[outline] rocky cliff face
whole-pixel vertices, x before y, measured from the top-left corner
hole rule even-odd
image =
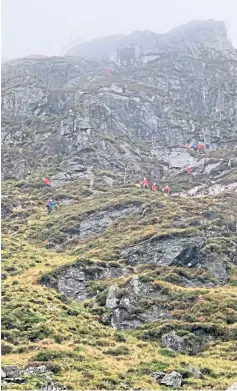
[[[48,156],[56,167],[66,175],[85,176],[90,170],[124,171],[126,167],[129,175],[151,175],[159,178],[170,169],[177,172],[188,164],[203,167],[204,161],[200,163],[183,149],[184,143],[198,140],[210,143],[213,150],[228,147],[236,140],[237,126],[236,79],[236,52],[227,40],[225,30],[222,24],[211,22],[201,23],[193,22],[164,36],[162,46],[155,52],[144,53],[131,64],[121,65],[111,62],[110,66],[112,75],[110,80],[106,80],[105,69],[108,64],[102,62],[71,57],[39,59],[25,59],[13,61],[3,65],[2,76],[2,131],[3,153],[3,177],[23,178],[33,168],[50,166]],[[87,88],[86,80],[94,79],[92,86]],[[122,92],[122,84],[128,84],[126,92]],[[131,35],[137,37],[138,32]]]
[[[224,24],[213,21],[195,21],[162,35],[147,31],[109,39],[109,53],[105,38],[77,47],[65,57],[46,58],[37,56],[4,63],[2,69],[2,175],[3,290],[2,349],[4,365],[2,379],[6,389],[19,387],[27,389],[159,389],[163,384],[170,389],[177,387],[184,389],[225,389],[233,383],[236,376],[235,360],[236,318],[237,141],[237,53],[228,41]],[[144,176],[158,183],[158,192],[154,193],[134,186]],[[191,145],[195,140],[211,145],[202,154],[183,147],[186,142]],[[51,198],[56,201],[57,207],[50,216],[46,216],[45,201]],[[167,197],[159,191],[168,183],[172,189],[171,197]],[[43,187],[43,176],[50,176],[53,187]],[[185,173],[186,166],[193,167],[192,176]],[[110,78],[105,74],[108,66],[112,72]],[[73,56],[82,53],[86,58]]]

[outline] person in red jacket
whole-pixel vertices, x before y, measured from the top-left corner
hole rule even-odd
[[[147,189],[149,188],[149,184],[147,178],[144,178],[142,182],[141,183],[142,186]]]
[[[188,174],[191,174],[192,173],[192,169],[190,167],[186,167],[185,170]]]
[[[201,152],[204,150],[204,145],[202,143],[198,143],[197,149],[200,153]]]
[[[43,184],[47,186],[51,186],[51,182],[50,182],[49,178],[45,177],[44,179],[43,177]]]
[[[169,195],[171,190],[169,186],[167,185],[163,188],[163,192],[168,195]]]
[[[152,186],[152,191],[155,192],[157,191],[157,185],[155,182]]]
[[[106,75],[108,78],[109,80],[111,77],[111,73],[109,68],[107,68],[106,71]]]

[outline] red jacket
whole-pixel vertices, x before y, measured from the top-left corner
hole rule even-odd
[[[164,189],[163,187],[163,191],[166,192],[170,191],[169,185],[168,187],[167,185]]]
[[[43,183],[46,185],[50,185],[50,180],[48,178],[44,178]]]
[[[148,186],[148,181],[149,180],[145,179],[142,181],[142,185],[147,186]]]
[[[192,173],[192,169],[189,167],[188,167],[185,169],[187,173],[191,174]]]
[[[110,73],[110,69],[106,69],[106,74],[109,75]]]
[[[204,145],[200,143],[198,145],[198,150],[200,150],[204,149]]]
[[[154,184],[152,186],[152,191],[155,192],[157,191],[157,186],[158,185]]]

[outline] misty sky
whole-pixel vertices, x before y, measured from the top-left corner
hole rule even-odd
[[[122,33],[127,35],[134,30],[141,30],[148,29],[158,33],[165,32],[174,27],[194,19],[214,19],[224,21],[227,27],[230,40],[237,48],[237,0],[2,0],[2,56],[7,58],[20,57],[32,54],[59,55],[63,53],[63,47],[70,43],[70,37],[78,37],[87,40],[105,35]]]

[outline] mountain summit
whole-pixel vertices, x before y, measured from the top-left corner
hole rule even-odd
[[[228,40],[227,35],[227,31],[224,23],[213,20],[208,20],[206,21],[192,21],[186,24],[173,29],[163,34],[157,34],[149,30],[139,31],[135,31],[127,36],[122,36],[116,35],[100,38],[77,45],[70,49],[66,54],[96,58],[105,58],[114,59],[120,49],[127,46],[135,48],[138,56],[139,54],[139,49],[141,53],[158,52],[161,50],[161,45],[171,45],[181,43],[182,45],[190,43],[198,42],[207,47],[220,51],[228,51],[230,53],[234,51],[234,49]]]

